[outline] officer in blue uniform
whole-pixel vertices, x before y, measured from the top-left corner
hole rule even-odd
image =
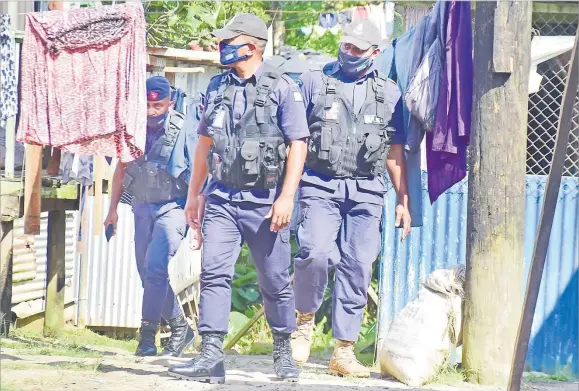
[[[296,234],[300,250],[295,259],[295,278],[296,308],[298,312],[297,329],[292,338],[293,357],[299,364],[308,361],[314,326],[314,316],[322,302],[328,279],[328,269],[335,267],[335,282],[332,317],[333,335],[336,341],[333,357],[330,362],[330,373],[344,376],[369,377],[369,370],[358,362],[354,354],[353,344],[357,340],[367,302],[367,291],[371,281],[372,265],[381,249],[381,226],[383,199],[386,189],[383,173],[387,169],[398,196],[397,225],[403,224],[405,237],[410,229],[410,222],[405,172],[404,139],[400,93],[395,83],[376,69],[373,62],[379,51],[380,31],[368,20],[350,23],[344,30],[337,62],[327,64],[323,69],[304,73],[299,82],[304,98],[310,134],[306,164],[299,192],[300,215]]]
[[[138,271],[144,287],[142,310],[142,320],[139,345],[136,352],[137,356],[156,356],[155,336],[162,317],[171,326],[171,336],[161,356],[179,357],[194,340],[194,333],[183,314],[168,280],[168,263],[177,251],[187,231],[187,225],[183,212],[187,195],[187,182],[190,176],[190,159],[194,146],[194,138],[184,129],[184,116],[172,109],[171,92],[170,83],[163,77],[157,76],[147,79],[147,109],[148,117],[145,153],[142,157],[128,164],[119,162],[114,173],[109,213],[105,221],[105,227],[111,224],[116,228],[118,218],[117,209],[123,190],[133,196],[133,207],[135,227],[135,254]]]
[[[247,242],[256,266],[266,317],[273,334],[274,346],[273,356],[275,372],[279,379],[297,381],[299,370],[291,355],[291,334],[295,329],[295,306],[289,271],[291,256],[289,225],[307,151],[306,139],[309,135],[302,97],[298,87],[290,77],[263,63],[262,57],[268,38],[267,27],[261,19],[251,14],[237,14],[223,29],[213,32],[220,41],[221,63],[231,69],[212,79],[207,91],[204,117],[198,127],[199,140],[195,154],[194,171],[190,184],[186,212],[189,225],[193,227],[200,225],[197,205],[202,185],[210,171],[212,180],[207,186],[205,215],[202,226],[203,238],[203,258],[201,280],[199,333],[203,336],[200,355],[187,365],[170,368],[168,374],[181,378],[222,383],[225,379],[223,340],[228,331],[228,323],[231,305],[231,285],[235,264],[243,242]]]

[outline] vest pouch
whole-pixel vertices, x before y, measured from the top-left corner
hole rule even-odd
[[[133,183],[134,181],[134,177],[129,174],[125,172],[125,174],[123,180],[123,187],[128,191]]]
[[[330,149],[332,145],[332,130],[330,127],[322,126],[320,141],[318,155],[319,160],[329,160],[330,156]]]
[[[255,140],[246,140],[241,147],[240,154],[242,159],[243,169],[243,173],[247,175],[257,176],[259,173],[259,163],[258,159],[260,151],[259,141]]]
[[[365,162],[369,164],[376,163],[379,159],[380,155],[380,151],[383,143],[381,137],[377,134],[370,134],[365,138],[364,146],[366,150],[364,156]]]
[[[279,167],[274,165],[262,164],[263,187],[267,189],[271,189],[276,187],[279,180]]]
[[[330,145],[329,156],[329,162],[331,165],[335,165],[339,161],[342,151],[342,147],[336,145],[332,145],[331,147]]]
[[[147,163],[145,167],[147,175],[147,187],[150,189],[157,189],[161,187],[161,184],[159,180],[158,169],[158,168],[155,164],[151,163]]]
[[[214,153],[210,153],[210,165],[212,174],[214,178],[218,181],[222,181],[224,176],[224,172],[223,161],[220,155],[216,153],[212,152]]]

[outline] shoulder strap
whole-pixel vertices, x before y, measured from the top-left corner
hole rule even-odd
[[[256,95],[254,103],[256,115],[257,124],[260,125],[265,123],[265,109],[264,107],[268,97],[282,75],[278,70],[265,64],[263,73],[257,82]],[[249,98],[247,100],[249,103]]]
[[[169,115],[168,125],[166,130],[164,136],[161,137],[162,143],[160,153],[161,158],[164,164],[168,164],[171,155],[173,150],[178,136],[185,123],[184,115],[178,111],[172,110]]]
[[[373,87],[375,93],[375,97],[377,104],[377,111],[379,115],[384,115],[386,112],[386,87],[387,79],[380,72],[376,72],[378,73],[374,76]]]
[[[221,79],[220,77],[219,85],[217,90],[217,94],[215,98],[213,103],[216,105],[220,104],[223,100],[224,94],[227,88],[227,79],[231,71],[232,70],[229,70],[221,74]]]

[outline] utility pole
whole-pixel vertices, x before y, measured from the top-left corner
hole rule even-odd
[[[467,267],[464,330],[463,363],[472,382],[507,387],[522,307],[523,291],[523,260],[525,217],[525,190],[528,100],[528,81],[530,56],[532,1],[494,1],[476,3],[474,50],[474,94],[471,143],[472,147],[469,162],[469,182],[467,240]]]
[[[273,45],[273,54],[278,56],[281,52],[281,49],[284,44],[285,36],[285,24],[283,19],[283,15],[280,1],[272,1],[271,4],[272,4],[271,8],[273,11],[269,13],[272,18]]]

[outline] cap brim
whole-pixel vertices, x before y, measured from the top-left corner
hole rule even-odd
[[[225,40],[234,38],[240,35],[241,35],[241,33],[225,28],[221,28],[223,29],[215,30],[212,34],[213,36],[221,40]]]
[[[372,46],[370,43],[366,42],[354,37],[348,36],[343,36],[341,40],[341,43],[346,43],[351,44],[357,47],[362,50],[367,50]]]

